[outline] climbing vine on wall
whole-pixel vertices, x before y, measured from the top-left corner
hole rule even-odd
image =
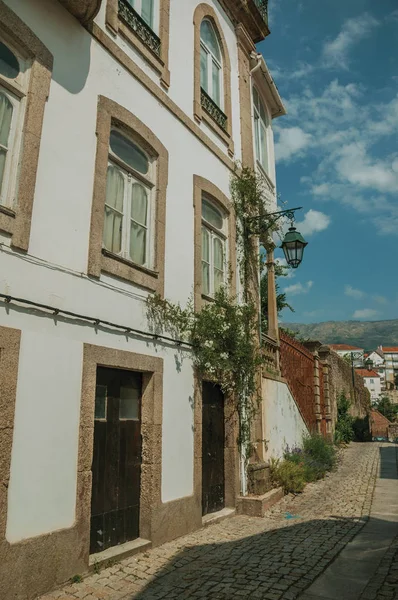
[[[222,287],[215,293],[213,301],[204,303],[200,311],[195,311],[192,300],[189,300],[185,308],[157,295],[150,296],[147,301],[147,316],[155,333],[167,332],[175,339],[191,343],[194,367],[200,377],[218,383],[225,394],[233,399],[239,418],[239,436],[238,441],[241,453],[247,462],[253,452],[252,425],[261,397],[259,370],[263,360],[258,334],[259,307],[253,282],[258,280],[258,244],[254,243],[246,225],[247,216],[264,212],[263,182],[252,170],[244,168],[236,171],[231,180],[231,195],[237,223],[237,243],[239,274],[242,291],[240,299],[231,295],[228,284]]]

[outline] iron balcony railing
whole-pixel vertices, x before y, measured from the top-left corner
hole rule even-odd
[[[206,92],[202,87],[201,89],[201,103],[202,107],[212,118],[224,131],[227,127],[227,121],[228,117],[224,113]]]
[[[268,0],[254,0],[254,2],[262,16],[263,19],[265,23],[268,23]]]
[[[127,0],[118,0],[118,8],[119,16],[141,39],[148,48],[160,58],[161,52],[161,41],[151,28],[134,9]]]

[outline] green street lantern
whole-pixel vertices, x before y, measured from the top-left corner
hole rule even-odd
[[[369,357],[367,360],[366,358],[365,365],[366,367],[370,372],[373,368],[373,362]]]
[[[304,249],[308,244],[301,235],[292,224],[285,236],[283,241],[281,247],[282,248],[288,265],[293,268],[297,268],[300,264],[302,262]]]

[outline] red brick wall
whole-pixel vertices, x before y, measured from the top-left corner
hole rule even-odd
[[[380,437],[388,439],[389,433],[389,429],[390,421],[383,415],[378,411],[372,408],[370,417],[371,429],[372,437],[375,438]]]

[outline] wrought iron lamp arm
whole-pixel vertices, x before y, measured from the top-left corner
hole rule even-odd
[[[297,207],[282,211],[278,211],[273,213],[266,213],[263,215],[257,215],[249,217],[245,219],[247,228],[250,234],[259,234],[267,232],[280,218],[285,217],[293,221],[295,216],[295,212],[302,209],[302,207]],[[253,228],[251,225],[252,221],[258,223],[257,228]],[[272,217],[272,221],[268,221],[268,217]],[[266,222],[261,223],[261,220],[265,221],[267,218]]]

